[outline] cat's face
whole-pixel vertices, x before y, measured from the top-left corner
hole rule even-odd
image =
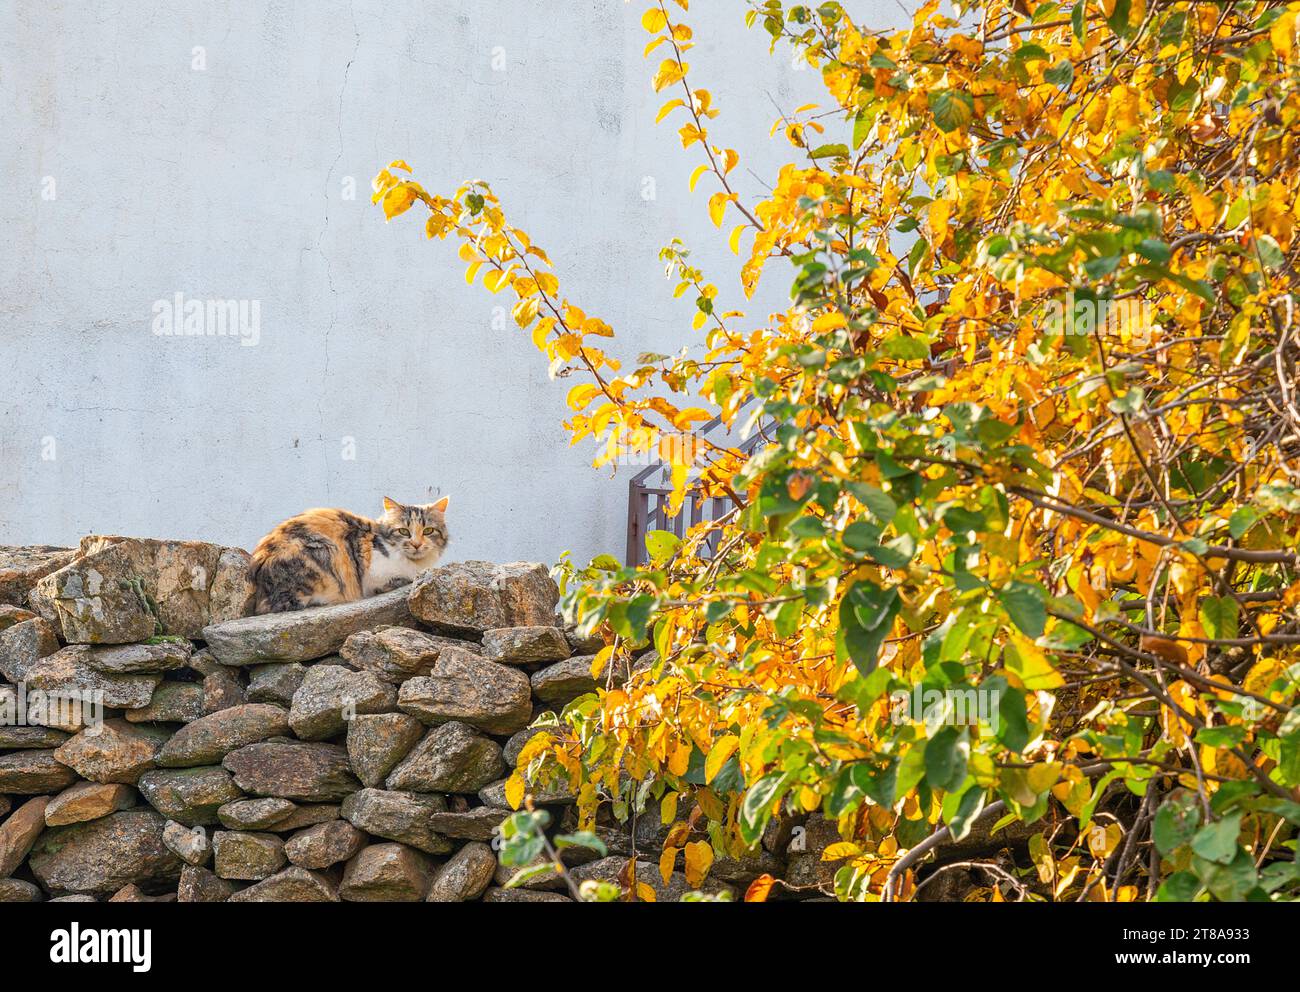
[[[444,516],[449,502],[449,497],[444,497],[435,503],[426,505],[403,505],[385,496],[384,501],[384,514],[380,521],[390,542],[400,549],[403,555],[411,561],[419,562],[429,560],[431,564],[439,558],[449,542]]]

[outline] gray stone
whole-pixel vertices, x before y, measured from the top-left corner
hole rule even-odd
[[[484,655],[487,659],[506,664],[527,664],[559,661],[569,657],[572,652],[562,630],[551,626],[526,626],[486,630],[483,636]]]
[[[339,902],[338,891],[326,875],[295,866],[291,866],[273,876],[235,893],[229,897],[228,902]]]
[[[80,541],[80,558],[38,582],[37,591],[53,602],[61,617],[70,607],[51,594],[50,583],[60,576],[81,577],[81,597],[93,596],[93,576],[98,573],[101,598],[106,589],[127,587],[144,602],[146,612],[156,617],[162,633],[194,638],[214,620],[225,619],[238,610],[239,588],[246,572],[247,557],[244,551],[196,541],[173,541],[94,534]],[[63,598],[79,587],[63,582]]]
[[[145,674],[165,672],[185,667],[192,653],[192,645],[188,640],[181,638],[167,638],[151,643],[126,644],[92,649],[86,654],[86,661],[89,666],[107,674]]]
[[[138,787],[148,803],[169,818],[189,826],[210,825],[218,822],[217,810],[225,804],[241,798],[242,794],[229,773],[221,767],[208,767],[177,769],[160,769],[145,773],[138,782]]]
[[[228,668],[220,663],[206,647],[193,653],[187,663],[187,667],[202,678],[220,672],[229,672]]]
[[[245,665],[276,661],[289,662],[314,660],[337,652],[349,636],[358,631],[386,624],[402,625],[411,622],[407,587],[376,596],[335,606],[313,607],[297,611],[267,614],[214,624],[203,630],[202,638],[220,662],[227,665]]]
[[[6,603],[0,603],[0,633],[19,623],[38,618],[38,614],[18,606]]]
[[[533,672],[531,679],[532,694],[546,703],[563,704],[581,695],[595,691],[599,687],[603,688],[606,683],[603,675],[599,680],[592,677],[591,672],[594,656],[575,656]],[[621,684],[622,679],[616,679],[614,684]]]
[[[287,863],[282,839],[273,834],[265,833],[220,830],[214,833],[212,841],[214,856],[214,868],[217,875],[228,880],[259,881],[275,874]]]
[[[340,897],[345,901],[368,902],[422,902],[428,893],[433,871],[432,864],[426,856],[410,847],[397,843],[374,844],[363,849],[348,862],[339,891]]]
[[[436,832],[450,838],[478,841],[491,841],[495,835],[497,827],[510,815],[510,811],[485,806],[481,806],[462,812],[446,812],[429,814],[428,824]]]
[[[88,644],[121,644],[145,640],[158,632],[158,620],[152,612],[143,582],[127,549],[117,546],[108,546],[73,561],[40,579],[35,586],[42,600],[53,608],[63,639],[69,643]]]
[[[287,709],[291,706],[294,694],[302,684],[307,671],[307,667],[299,663],[273,663],[253,666],[249,669],[250,679],[246,694],[249,702],[274,703],[283,706]]]
[[[543,805],[566,805],[576,802],[576,796],[565,784],[555,783],[540,785],[529,783],[526,788],[528,794],[532,796],[535,803]],[[514,807],[510,805],[505,796],[505,778],[479,789],[478,798],[487,806],[502,810],[513,811]]]
[[[370,834],[409,845],[430,854],[446,854],[452,849],[451,843],[431,828],[429,822],[430,814],[445,812],[446,804],[441,796],[373,789],[364,789],[349,797],[343,804],[342,814],[353,826]]]
[[[53,898],[48,901],[52,903],[95,903],[99,901],[95,896],[87,894],[71,894]]]
[[[231,830],[279,830],[278,824],[290,817],[298,808],[294,803],[286,799],[276,798],[241,799],[224,805],[217,810],[218,818],[222,825]]]
[[[285,843],[285,854],[292,863],[300,867],[311,869],[324,869],[352,858],[366,845],[366,834],[344,819],[315,825],[297,833]]]
[[[107,901],[111,903],[168,903],[177,901],[177,896],[175,892],[169,892],[154,896],[150,896],[133,883],[123,887],[111,896]]]
[[[52,827],[84,822],[106,816],[118,811],[134,807],[138,803],[136,790],[125,784],[101,784],[89,782],[76,782],[54,797],[45,809],[45,823]]]
[[[32,589],[40,579],[72,561],[77,555],[76,549],[40,545],[36,546],[0,546],[0,603],[24,606]]]
[[[48,829],[39,839],[28,860],[33,876],[49,891],[109,894],[130,883],[145,885],[174,883],[178,880],[182,863],[161,841],[165,820],[155,812],[131,809],[84,823]]]
[[[25,880],[10,878],[0,878],[0,903],[32,903],[42,901],[43,895],[39,887]]]
[[[59,761],[72,768],[85,780],[102,784],[135,784],[143,773],[155,767],[168,735],[158,728],[135,725],[121,719],[108,719],[98,728],[88,727],[58,747],[53,754]]]
[[[372,672],[356,672],[338,665],[319,664],[309,669],[300,688],[295,693],[289,715],[289,723],[297,737],[303,740],[323,740],[343,732],[351,716],[387,712],[396,707],[397,690]]]
[[[438,869],[430,886],[427,898],[428,902],[462,902],[477,899],[493,880],[497,862],[491,847],[484,843],[471,842],[463,847]]]
[[[73,770],[57,760],[53,750],[30,749],[0,754],[0,792],[16,795],[33,795],[54,793],[77,781],[77,775]]]
[[[673,872],[666,883],[657,866],[647,861],[637,861],[635,876],[636,883],[649,885],[655,893],[657,902],[679,902],[682,896],[693,890],[682,872]],[[569,873],[574,882],[580,886],[585,881],[607,882],[622,886],[623,874],[629,859],[621,856],[611,856],[572,868]],[[700,890],[709,894],[729,893],[735,898],[736,892],[733,887],[709,878],[701,885]]]
[[[204,826],[189,827],[170,819],[165,824],[162,836],[164,845],[189,866],[203,866],[211,859],[213,850],[212,843]]]
[[[401,685],[397,707],[429,724],[455,720],[470,724],[493,734],[510,734],[528,725],[532,717],[531,691],[528,678],[518,670],[489,661],[457,648],[443,648],[429,676],[413,678]]]
[[[477,733],[465,723],[451,722],[433,728],[394,769],[385,781],[388,789],[427,792],[473,793],[503,774],[505,769],[499,744]]]
[[[516,767],[520,753],[528,742],[539,733],[548,732],[555,736],[559,731],[559,727],[542,725],[525,728],[511,736],[503,749],[503,756],[508,768],[512,770]]]
[[[201,866],[185,865],[181,872],[176,901],[184,903],[218,903],[227,901],[237,890],[233,883],[219,877],[213,872]]]
[[[92,697],[85,698],[74,695],[30,689],[21,695],[14,686],[0,685],[0,719],[9,724],[8,731],[30,730],[34,728],[54,729],[74,734],[87,726],[95,724],[103,718],[103,707]],[[34,739],[33,735],[17,734],[14,739],[21,741]],[[20,723],[25,726],[13,726]]]
[[[335,820],[341,816],[341,804],[304,804],[299,806],[283,820],[277,821],[274,828],[276,832],[283,833],[300,829]]]
[[[290,729],[287,710],[272,704],[245,704],[218,711],[191,722],[175,733],[162,749],[158,762],[162,767],[188,767],[218,763],[230,752],[247,745],[288,734]]]
[[[411,750],[424,734],[426,728],[417,718],[404,713],[385,713],[357,716],[349,723],[347,733],[347,751],[353,771],[365,786],[374,787],[381,785],[389,773]]]
[[[39,616],[12,625],[0,631],[0,674],[13,683],[24,683],[32,667],[42,658],[59,651],[59,643],[54,627]]]
[[[218,671],[205,676],[203,683],[203,706],[205,714],[210,714],[242,705],[247,701],[242,685],[237,675],[227,671]]]
[[[204,715],[204,689],[201,683],[165,681],[157,685],[147,706],[125,711],[125,718],[131,723],[190,723]]]
[[[75,694],[75,698],[89,699],[102,692],[102,705],[106,707],[132,709],[147,706],[162,676],[156,674],[113,675],[99,671],[89,664],[91,648],[78,644],[66,647],[37,661],[29,671],[26,680],[28,691],[37,690],[54,694]]]
[[[7,878],[18,868],[46,827],[45,810],[49,802],[48,797],[42,796],[28,800],[0,824],[0,878]]]
[[[379,677],[394,684],[399,684],[414,676],[427,674],[439,655],[440,645],[432,636],[412,628],[390,626],[372,630],[360,631],[350,636],[341,649],[340,654],[348,663],[358,669],[372,671]]]
[[[574,625],[569,624],[564,627],[564,635],[569,646],[571,654],[578,654],[593,655],[599,652],[605,645],[604,637],[597,633],[593,633],[585,635],[579,633]]]
[[[240,618],[251,613],[254,589],[248,579],[248,574],[251,564],[251,555],[241,548],[223,548],[220,553],[210,587],[208,619],[210,623],[221,623]]]
[[[12,726],[0,725],[0,750],[25,749],[56,749],[71,737],[67,732],[50,727],[40,726]]]
[[[241,789],[253,795],[278,797],[305,802],[325,802],[343,799],[360,789],[361,785],[352,774],[343,748],[327,743],[288,743],[264,742],[244,747],[227,755],[223,763]]]
[[[569,903],[574,901],[568,896],[556,892],[527,890],[518,888],[514,889],[508,889],[501,887],[494,887],[486,890],[482,898],[482,902],[491,903]]]
[[[524,562],[497,564],[471,560],[431,569],[417,578],[410,590],[410,610],[416,617],[439,628],[478,634],[493,628],[545,625],[553,622],[559,591],[544,565]]]

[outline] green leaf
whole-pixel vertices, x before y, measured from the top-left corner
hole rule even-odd
[[[928,102],[936,123],[942,131],[951,132],[970,123],[974,116],[974,101],[970,94],[959,90],[947,89],[928,94]]]
[[[973,785],[959,795],[950,795],[944,801],[942,810],[945,821],[948,826],[953,841],[961,841],[967,837],[975,821],[983,811],[985,804],[985,791],[977,785]]]
[[[671,532],[662,530],[651,530],[645,534],[645,546],[652,562],[659,562],[667,560],[681,543],[681,539]]]
[[[901,602],[896,588],[883,589],[867,582],[857,582],[845,593],[840,608],[841,636],[850,659],[861,674],[868,675],[875,669],[881,645],[891,629],[893,620],[900,608]]]
[[[1158,851],[1166,857],[1171,856],[1176,849],[1189,842],[1195,833],[1200,821],[1200,810],[1193,795],[1182,791],[1170,797],[1158,809],[1152,825],[1152,837]]]
[[[1229,865],[1237,855],[1242,814],[1238,812],[1212,823],[1207,824],[1198,830],[1191,841],[1192,850],[1203,859],[1219,864]]]
[[[1208,636],[1215,640],[1236,638],[1239,630],[1239,605],[1235,599],[1230,596],[1218,597],[1211,597],[1204,598],[1199,611],[1200,621]]]
[[[595,851],[600,857],[604,857],[609,853],[605,844],[595,833],[589,831],[579,831],[574,833],[560,835],[555,838],[555,846],[560,849],[575,847],[579,847]]]
[[[926,777],[931,787],[948,792],[955,792],[965,780],[970,749],[969,734],[952,726],[945,726],[930,738],[925,750],[925,763]]]
[[[747,844],[752,845],[760,838],[772,814],[775,800],[783,793],[791,778],[790,772],[771,772],[761,778],[748,789],[743,800],[738,824],[742,838]]]
[[[1023,633],[1032,638],[1040,637],[1044,632],[1047,615],[1043,591],[1037,586],[1014,580],[998,592],[998,599],[1014,623]]]

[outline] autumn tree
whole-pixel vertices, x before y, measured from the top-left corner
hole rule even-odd
[[[752,849],[771,820],[818,811],[839,825],[834,891],[845,900],[907,899],[943,871],[943,847],[978,826],[1022,838],[1010,864],[986,860],[967,899],[1293,899],[1300,891],[1294,844],[1300,820],[1300,618],[1296,277],[1300,181],[1297,3],[1145,0],[986,0],[920,7],[909,31],[875,30],[838,4],[751,3],[745,20],[820,69],[826,101],[785,113],[777,132],[792,150],[765,199],[746,203],[730,182],[738,161],[690,54],[687,0],[658,2],[642,17],[663,120],[701,160],[691,182],[743,261],[740,286],[718,289],[675,243],[662,256],[699,308],[681,356],[625,365],[605,351],[613,330],[562,290],[545,252],[510,222],[487,183],[471,182],[445,197],[425,191],[398,161],[376,177],[376,200],[391,219],[419,203],[429,237],[456,239],[469,279],[514,296],[513,318],[557,371],[573,370],[571,434],[606,442],[602,460],[657,450],[672,458],[676,506],[690,489],[733,501],[733,511],[677,537],[651,533],[649,565],[629,569],[608,556],[563,571],[567,612],[606,643],[594,665],[606,688],[572,703],[526,747],[508,791],[517,804],[537,782],[567,781],[586,826],[606,807],[623,817],[654,799],[671,831],[662,862],[703,878],[713,858]],[[714,415],[765,432],[752,452],[703,439],[693,451],[671,441]],[[788,309],[763,321],[734,309],[767,276],[794,283]],[[759,879],[747,897],[764,898],[772,880]]]

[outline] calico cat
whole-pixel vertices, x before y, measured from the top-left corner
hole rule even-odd
[[[253,553],[249,578],[254,588],[255,614],[297,610],[308,606],[329,605],[361,599],[409,581],[438,562],[448,543],[445,517],[449,496],[429,505],[403,505],[385,496],[383,515],[375,521],[340,509],[312,509],[282,522],[261,540]]]

